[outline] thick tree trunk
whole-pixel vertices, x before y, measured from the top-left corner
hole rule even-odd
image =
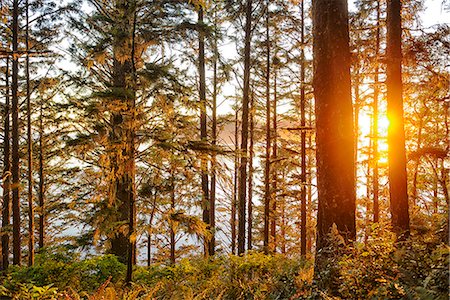
[[[18,5],[18,0],[13,0],[13,14],[12,31],[13,35],[12,44],[13,48],[12,69],[12,147],[12,201],[13,223],[13,265],[21,265],[21,248],[20,215],[20,197],[19,193],[20,185],[20,166],[19,141],[20,137],[19,130],[19,107],[18,90],[19,64],[18,60],[19,56],[16,54],[18,50],[18,41],[19,27],[18,20],[19,16]]]
[[[264,181],[264,223],[263,242],[264,252],[267,254],[269,251],[269,234],[270,212],[270,200],[271,196],[270,185],[270,156],[271,134],[271,124],[270,126],[271,118],[270,87],[270,38],[269,23],[270,19],[269,4],[269,0],[266,3],[266,68],[265,72],[266,98],[266,128],[265,137],[266,141],[265,150],[265,158]]]
[[[9,267],[9,236],[11,200],[10,198],[11,180],[10,148],[10,99],[9,92],[10,94],[9,83],[9,58],[6,59],[5,86],[5,99],[4,118],[4,122],[3,159],[4,163],[3,176],[2,174],[3,182],[2,186],[3,190],[2,217],[2,226],[1,230],[2,234],[1,240],[2,246],[2,269],[5,270]]]
[[[350,74],[350,58],[348,20],[348,8],[346,0],[314,0],[312,14],[313,18],[314,54],[314,90],[316,110],[316,134],[317,148],[316,152],[317,166],[318,202],[317,237],[315,275],[321,287],[335,292],[334,287],[329,285],[337,278],[336,269],[329,271],[330,280],[322,280],[323,272],[333,260],[329,260],[330,252],[322,250],[326,248],[336,246],[329,240],[329,235],[334,226],[347,242],[354,241],[356,236],[355,219],[355,189],[354,134],[351,91]]]
[[[248,143],[249,103],[250,81],[250,70],[251,66],[250,55],[252,20],[252,0],[247,0],[246,7],[245,41],[244,52],[244,80],[243,89],[242,112],[241,144],[240,151],[241,156],[240,158],[239,173],[238,196],[238,254],[241,255],[245,252],[245,236],[246,214],[247,179]]]
[[[401,22],[401,0],[387,0],[387,48],[386,52],[387,70],[387,110],[389,122],[388,133],[388,147],[390,200],[390,204],[392,217],[392,226],[394,231],[401,240],[409,236],[409,210],[407,188],[406,159],[402,91],[402,61],[401,38],[402,33]]]
[[[30,79],[29,64],[29,56],[28,52],[29,48],[29,9],[28,0],[26,0],[25,4],[26,16],[26,30],[25,41],[27,54],[26,55],[26,94],[27,116],[27,157],[28,163],[27,167],[28,195],[27,193],[28,201],[28,229],[29,233],[28,248],[28,266],[32,266],[34,263],[34,215],[33,192],[33,181],[32,174],[33,170],[32,155],[32,148],[31,115]]]

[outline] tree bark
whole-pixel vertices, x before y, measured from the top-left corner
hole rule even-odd
[[[392,226],[399,239],[407,238],[409,235],[409,210],[407,188],[406,159],[402,91],[402,60],[401,37],[402,32],[401,23],[401,0],[387,0],[387,47],[386,51],[387,61],[387,112],[389,121],[388,134],[388,151],[390,200],[390,204],[392,219]]]
[[[265,135],[266,142],[265,149],[265,158],[264,181],[264,224],[263,243],[264,251],[267,255],[269,251],[269,234],[270,212],[270,200],[271,196],[270,185],[270,162],[271,128],[271,113],[270,90],[270,32],[269,23],[270,19],[269,4],[269,0],[266,3],[266,68],[265,72],[266,98],[266,130]]]
[[[245,252],[245,236],[246,214],[247,179],[248,143],[249,104],[250,76],[250,71],[251,65],[250,56],[252,16],[252,0],[247,0],[246,7],[245,41],[244,52],[244,80],[243,89],[242,112],[241,144],[240,151],[241,156],[240,158],[239,173],[238,196],[238,254],[241,255]]]
[[[19,27],[18,20],[19,16],[18,5],[18,0],[13,0],[13,12],[12,31],[13,35],[12,44],[13,48],[12,69],[12,147],[12,200],[13,222],[13,265],[21,265],[21,253],[20,210],[20,167],[19,140],[20,136],[19,131],[19,106],[18,91],[19,61],[18,63],[19,56],[17,55],[18,51],[18,41]]]
[[[318,197],[317,242],[316,253],[315,274],[323,288],[331,288],[326,285],[333,281],[321,281],[322,272],[333,260],[329,261],[329,251],[322,251],[326,248],[334,246],[328,236],[335,225],[338,232],[347,242],[354,241],[356,236],[355,219],[355,204],[356,196],[355,189],[354,134],[350,74],[350,59],[348,17],[348,8],[346,0],[314,0],[312,11],[313,20],[314,82],[315,109],[316,115],[316,147]],[[337,275],[330,271],[331,277]],[[331,291],[335,292],[332,285]]]
[[[28,0],[26,0],[25,4],[26,16],[26,33],[25,37],[26,51],[26,94],[27,116],[27,160],[28,164],[27,167],[28,195],[27,193],[28,201],[28,229],[29,233],[28,248],[28,266],[32,266],[34,263],[34,215],[33,192],[33,181],[32,174],[33,170],[32,155],[32,140],[31,117],[31,106],[30,83],[29,60],[29,53],[28,55],[29,47],[29,7]]]
[[[10,197],[11,181],[11,170],[10,147],[10,109],[9,68],[9,56],[6,60],[5,85],[5,99],[4,122],[4,127],[3,156],[4,166],[2,178],[3,178],[3,192],[2,215],[2,235],[1,239],[2,245],[2,270],[6,270],[9,265],[9,255],[10,217],[11,201]]]
[[[121,262],[127,263],[127,282],[131,282],[131,269],[135,261],[135,224],[136,220],[135,203],[135,141],[135,87],[136,83],[134,61],[134,43],[136,11],[136,1],[119,0],[116,4],[116,8],[119,13],[116,23],[116,31],[113,37],[113,51],[114,55],[112,75],[113,85],[112,89],[117,98],[111,112],[111,129],[109,138],[110,146],[111,180],[110,203],[116,208],[115,221],[121,227],[116,229],[114,235],[111,239],[111,253],[117,256]]]
[[[379,142],[378,111],[379,93],[379,67],[378,62],[379,58],[380,38],[380,1],[378,0],[376,2],[376,11],[377,15],[376,32],[375,59],[375,63],[373,95],[373,220],[375,223],[379,222],[379,170],[378,166],[379,156],[378,146]]]
[[[277,164],[277,142],[278,144],[277,137],[277,70],[275,65],[274,67],[274,89],[273,112],[273,120],[272,149],[272,153],[271,162],[272,168],[271,172],[272,178],[271,208],[271,220],[270,224],[271,244],[271,250],[274,254],[276,252],[277,242],[276,236],[277,212],[277,183],[278,179]]]
[[[301,230],[300,234],[301,246],[301,256],[304,257],[306,256],[307,229],[306,216],[307,212],[306,199],[306,186],[307,182],[306,175],[307,177],[306,162],[306,129],[305,131],[306,123],[306,109],[305,86],[305,61],[304,48],[305,44],[304,27],[304,1],[301,1],[301,47],[300,78],[300,103],[301,125],[303,129],[301,132],[301,179],[300,177],[301,185]]]
[[[248,233],[247,240],[247,246],[248,250],[252,250],[252,236],[253,214],[253,175],[254,169],[253,165],[254,151],[254,115],[255,111],[254,104],[254,91],[252,91],[250,102],[250,112],[249,116],[250,120],[250,134],[249,141],[250,139],[249,152],[249,163],[248,186],[249,184],[248,193],[248,224],[247,229]]]

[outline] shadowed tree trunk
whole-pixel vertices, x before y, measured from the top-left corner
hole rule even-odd
[[[329,240],[329,235],[334,225],[346,241],[353,241],[356,235],[355,222],[355,210],[354,135],[350,74],[350,58],[348,20],[348,8],[346,0],[314,0],[312,12],[313,19],[314,53],[314,88],[316,119],[316,130],[317,148],[316,152],[318,195],[317,240],[315,270],[315,275],[320,287],[336,293],[336,287],[332,284],[339,275],[329,271],[330,280],[323,280],[324,271],[332,261],[329,252],[324,249],[335,245]]]
[[[202,142],[207,143],[207,119],[206,86],[205,63],[205,40],[203,28],[199,28],[198,34],[199,36],[199,55],[198,59],[199,77],[199,92],[200,100],[199,98],[200,110],[200,137]],[[203,221],[207,224],[209,229],[211,229],[210,225],[210,204],[209,193],[208,162],[204,154],[202,154],[201,163],[201,176],[202,198]],[[211,255],[211,245],[210,241],[206,241],[204,247],[204,255],[206,256]],[[203,26],[204,19],[203,16],[203,9],[201,6],[198,12],[198,25]]]
[[[254,116],[255,112],[254,103],[254,91],[252,91],[250,102],[250,126],[249,131],[250,129],[250,134],[249,141],[250,139],[249,152],[249,173],[248,178],[249,176],[248,183],[249,186],[248,191],[248,221],[247,232],[248,230],[247,242],[248,250],[252,250],[252,241],[253,211],[252,213],[253,207],[253,176],[254,168],[253,164],[254,154]]]
[[[26,95],[27,117],[27,171],[28,191],[27,195],[28,203],[28,229],[29,233],[28,246],[28,266],[32,266],[34,263],[34,215],[33,192],[33,181],[32,174],[33,168],[32,157],[32,140],[31,117],[30,77],[29,64],[29,53],[28,55],[29,47],[29,7],[28,0],[26,0],[25,4],[26,18],[26,26],[25,41],[27,54],[26,55]]]
[[[373,91],[374,89],[373,98],[373,222],[379,222],[379,170],[378,166],[379,156],[378,146],[379,142],[378,114],[379,90],[379,67],[378,62],[379,58],[380,38],[380,2],[381,1],[377,0],[376,9],[377,16],[376,31],[375,59],[374,84]]]
[[[252,0],[247,0],[246,7],[245,41],[244,52],[244,80],[243,89],[242,112],[241,142],[240,153],[241,154],[239,167],[238,200],[238,254],[241,255],[245,252],[245,236],[246,214],[247,179],[248,143],[249,103],[250,81],[250,51],[251,41],[252,19]]]
[[[40,105],[39,128],[39,152],[38,156],[39,166],[38,174],[39,180],[38,194],[39,210],[39,249],[42,249],[44,247],[45,229],[45,192],[44,163],[44,138],[43,115],[43,102],[42,99]]]
[[[271,114],[270,91],[270,38],[269,23],[270,19],[269,4],[269,0],[266,3],[266,68],[265,72],[266,98],[266,130],[265,135],[266,142],[265,149],[265,158],[264,181],[264,223],[263,242],[264,252],[267,254],[269,251],[269,233],[270,211],[270,200],[271,196],[270,185],[270,163],[271,127],[270,123],[271,119],[270,114]]]
[[[12,86],[11,84],[12,92],[12,165],[11,169],[12,175],[12,202],[13,224],[13,265],[21,265],[21,243],[20,220],[20,197],[19,193],[20,183],[20,167],[19,140],[20,136],[19,131],[19,109],[18,88],[19,64],[18,60],[19,56],[15,54],[18,52],[18,42],[19,26],[18,21],[19,15],[18,4],[18,0],[13,0],[13,10],[12,33],[13,37],[12,42],[13,51],[12,66]]]
[[[5,97],[4,120],[4,125],[3,156],[4,166],[2,178],[3,178],[3,192],[2,215],[2,226],[1,231],[2,235],[1,239],[2,245],[2,269],[5,270],[9,267],[9,245],[10,215],[11,203],[10,194],[11,176],[10,153],[10,99],[9,92],[10,94],[9,83],[9,59],[7,56],[6,60],[5,83]]]
[[[301,50],[301,64],[300,83],[301,87],[300,92],[300,103],[301,125],[302,129],[301,134],[301,200],[301,231],[300,235],[301,243],[301,254],[304,258],[306,255],[306,245],[307,225],[306,220],[307,216],[306,195],[306,186],[307,182],[306,175],[307,177],[306,162],[306,116],[305,79],[305,61],[304,48],[305,44],[304,29],[304,1],[301,1],[301,43],[302,47]]]
[[[112,106],[110,122],[111,126],[109,138],[111,171],[110,204],[115,207],[114,221],[120,224],[111,238],[111,245],[110,252],[118,257],[120,261],[127,264],[127,282],[131,282],[131,269],[135,261],[135,225],[136,220],[135,203],[135,141],[135,84],[134,53],[134,43],[136,15],[136,1],[117,0],[115,5],[119,14],[115,23],[115,30],[113,40],[113,52],[114,56],[112,74],[112,91],[116,98]]]
[[[387,71],[386,84],[387,82],[387,110],[389,122],[388,133],[389,186],[390,190],[390,205],[392,217],[392,225],[394,231],[400,239],[405,238],[409,236],[409,220],[406,165],[405,138],[403,112],[402,85],[402,61],[401,38],[402,33],[401,22],[401,0],[387,0],[387,47],[386,51]]]
[[[276,252],[277,243],[276,236],[277,210],[277,182],[278,178],[277,165],[277,119],[277,72],[276,65],[274,62],[274,89],[273,112],[273,123],[272,146],[272,157],[271,162],[272,170],[271,168],[272,182],[271,205],[271,220],[270,224],[271,244],[271,251]],[[276,61],[276,59],[273,60]]]

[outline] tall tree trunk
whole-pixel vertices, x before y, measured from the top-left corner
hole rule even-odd
[[[175,254],[176,246],[175,231],[172,223],[170,226],[170,261],[172,265],[175,265],[176,261],[176,252]],[[171,187],[170,192],[171,206],[172,212],[175,212],[175,181],[173,173],[171,176]]]
[[[254,92],[252,89],[252,93],[250,101],[250,116],[249,114],[250,122],[250,136],[249,141],[250,139],[249,152],[249,171],[248,178],[249,176],[248,183],[249,186],[248,191],[248,223],[247,232],[248,230],[247,242],[248,250],[252,250],[252,242],[253,208],[253,177],[254,169],[253,165],[254,151],[254,116],[255,112],[254,101]]]
[[[13,16],[12,29],[13,35],[12,44],[13,48],[12,69],[12,170],[12,201],[13,223],[13,265],[21,265],[21,244],[20,221],[20,197],[19,193],[20,183],[20,166],[19,141],[20,137],[19,132],[19,106],[18,91],[19,61],[18,63],[19,56],[17,55],[18,49],[18,43],[19,25],[18,20],[19,16],[18,5],[18,0],[13,0]]]
[[[271,196],[270,185],[270,166],[271,168],[270,159],[271,131],[271,127],[270,123],[271,119],[270,86],[270,36],[269,23],[270,19],[269,4],[269,0],[266,3],[266,68],[265,72],[266,98],[266,133],[265,158],[264,181],[264,225],[263,240],[264,252],[267,254],[269,251],[269,233],[270,211],[270,200]]]
[[[206,87],[205,62],[205,45],[203,28],[199,28],[199,55],[198,60],[199,66],[199,89],[200,97],[199,101],[200,107],[200,137],[202,142],[207,143],[207,120]],[[208,170],[208,162],[204,154],[202,154],[201,163],[201,177],[202,195],[202,199],[203,221],[207,224],[209,229],[210,229],[209,185]],[[203,9],[201,6],[198,12],[198,25],[203,27]],[[209,241],[205,241],[204,250],[204,255],[207,256],[211,254],[210,251],[211,246]]]
[[[277,243],[276,236],[277,210],[277,183],[278,179],[277,164],[277,142],[278,144],[277,135],[277,70],[275,65],[274,72],[274,89],[273,112],[273,124],[272,147],[272,160],[271,158],[272,170],[271,174],[272,176],[271,215],[270,231],[271,237],[271,251],[276,252]]]
[[[212,108],[212,142],[213,148],[217,143],[217,93],[218,95],[217,86],[218,85],[217,78],[218,48],[218,44],[217,36],[218,32],[217,25],[217,13],[214,9],[214,38],[213,45],[214,49],[213,64],[213,85]],[[210,215],[210,225],[212,236],[209,245],[210,246],[209,251],[210,255],[215,255],[215,214],[216,192],[216,174],[217,162],[216,155],[217,154],[213,153],[211,163],[211,187],[209,203]]]
[[[28,228],[29,233],[28,248],[28,266],[32,266],[34,263],[34,215],[33,192],[33,184],[32,173],[33,169],[32,156],[32,150],[31,113],[30,81],[29,62],[29,53],[28,55],[29,47],[29,7],[28,0],[26,0],[25,4],[26,8],[26,30],[25,41],[27,54],[26,55],[26,94],[27,116],[27,149],[28,167],[27,171],[28,189],[28,217],[29,221]]]
[[[379,67],[378,62],[379,58],[380,38],[380,1],[378,0],[376,2],[377,21],[376,26],[376,35],[375,58],[375,63],[373,95],[373,222],[379,222],[379,170],[378,166],[379,156],[378,146],[379,142],[378,113],[379,87]]]
[[[239,163],[238,132],[239,128],[238,119],[238,106],[236,101],[235,121],[234,142],[235,140],[234,163],[233,186],[233,196],[231,206],[231,219],[230,223],[231,227],[231,250],[232,254],[236,254],[236,210],[237,204],[238,182]]]
[[[39,208],[39,249],[42,249],[44,247],[45,231],[45,192],[44,163],[44,138],[43,115],[43,100],[41,100],[40,103],[39,129],[39,155],[38,153],[39,167],[38,173],[39,179],[38,196]]]
[[[320,280],[323,271],[330,262],[328,253],[322,249],[334,246],[327,237],[334,225],[346,241],[354,241],[356,236],[355,219],[355,206],[356,196],[355,189],[354,134],[350,74],[350,59],[348,17],[348,8],[346,0],[314,0],[312,9],[314,45],[314,90],[316,110],[316,134],[317,148],[316,152],[318,196],[319,197],[317,227],[317,238],[315,275],[319,280],[321,287],[335,292],[334,286],[328,286],[335,280],[325,281]],[[338,277],[331,270],[330,277]]]
[[[307,230],[306,213],[307,215],[306,196],[306,186],[307,182],[306,175],[307,177],[306,162],[306,109],[305,86],[305,61],[304,48],[305,44],[304,27],[304,1],[301,1],[301,46],[300,81],[300,103],[301,125],[302,129],[301,134],[301,201],[301,230],[300,234],[301,246],[301,256],[304,257],[306,256],[306,251],[307,239],[306,241]]]
[[[245,252],[245,236],[246,214],[247,179],[248,143],[249,103],[250,77],[250,70],[251,66],[250,55],[252,20],[252,0],[247,0],[246,7],[245,41],[244,54],[244,80],[243,89],[242,112],[241,144],[240,151],[241,156],[240,158],[239,173],[238,196],[238,254],[241,255]]]
[[[131,269],[135,261],[135,224],[136,220],[135,203],[135,122],[136,113],[135,108],[135,95],[136,83],[134,61],[134,41],[136,17],[136,1],[118,0],[115,7],[120,13],[116,21],[116,31],[113,37],[113,55],[114,53],[112,83],[117,98],[111,107],[111,129],[109,138],[111,155],[110,159],[112,176],[111,185],[111,203],[115,208],[115,221],[124,224],[122,228],[116,231],[111,239],[111,253],[117,256],[120,261],[127,264],[127,282],[131,282]]]
[[[10,94],[9,83],[9,56],[6,60],[5,85],[5,98],[4,121],[4,130],[3,153],[4,168],[2,177],[3,179],[3,192],[2,215],[2,226],[1,230],[2,234],[1,240],[2,244],[2,269],[5,270],[9,267],[9,236],[11,200],[10,198],[11,180],[10,148],[10,99],[9,92]]]
[[[390,188],[390,203],[392,218],[392,226],[394,231],[400,239],[405,238],[409,236],[409,220],[406,165],[405,136],[404,129],[402,87],[402,56],[401,37],[402,33],[401,22],[401,0],[387,0],[387,48],[386,52],[387,70],[387,110],[389,122],[388,133],[389,186]]]

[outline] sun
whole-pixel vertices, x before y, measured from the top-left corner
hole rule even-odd
[[[378,138],[379,163],[383,164],[387,162],[387,153],[388,149],[387,140],[387,134],[389,125],[389,121],[386,115],[380,113],[378,116],[378,134],[373,133],[373,114],[369,111],[363,110],[359,112],[358,129],[358,148],[365,148],[369,147],[369,145],[373,146],[373,141]]]

